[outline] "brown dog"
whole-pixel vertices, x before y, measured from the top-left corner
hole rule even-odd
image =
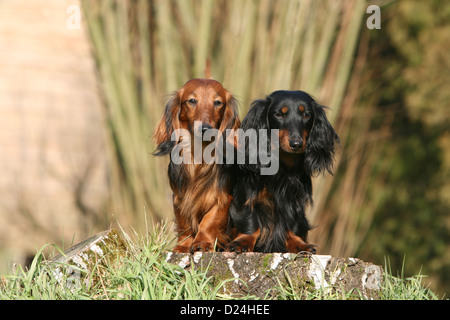
[[[225,248],[227,240],[226,231],[228,220],[228,210],[231,199],[231,185],[232,175],[226,167],[217,163],[194,163],[194,148],[190,147],[192,161],[185,163],[175,164],[172,158],[169,164],[168,172],[171,188],[173,192],[173,202],[178,234],[178,243],[172,251],[179,252],[212,251],[216,243],[219,248]],[[176,134],[172,135],[176,129],[185,129],[191,137],[200,136],[210,129],[217,129],[222,136],[226,129],[238,129],[240,122],[237,111],[237,101],[219,82],[209,79],[191,79],[167,102],[163,116],[157,125],[154,135],[154,139],[158,145],[155,154],[159,156],[170,154],[177,145],[183,142],[183,138]],[[202,153],[206,143],[202,143]]]

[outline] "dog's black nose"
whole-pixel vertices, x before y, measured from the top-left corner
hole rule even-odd
[[[202,129],[202,134],[204,134],[207,130],[212,129],[212,126],[208,124],[202,124],[202,128],[201,131]]]
[[[293,140],[295,141],[290,141],[289,144],[292,150],[292,151],[296,151],[300,150],[302,146],[302,142],[298,140]]]

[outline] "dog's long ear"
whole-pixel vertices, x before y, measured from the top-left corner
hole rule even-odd
[[[271,102],[269,98],[254,100],[251,104],[250,109],[242,122],[241,127],[243,136],[239,136],[239,141],[238,148],[242,148],[242,144],[244,143],[245,149],[245,164],[239,165],[243,169],[258,172],[261,167],[261,164],[259,160],[259,154],[260,148],[259,134],[260,130],[264,129],[267,137],[267,146],[269,150],[271,145],[268,118],[268,112]],[[251,160],[256,158],[256,163]]]
[[[268,116],[268,111],[271,101],[269,98],[264,99],[259,99],[255,100],[251,103],[250,108],[247,114],[242,121],[241,128],[245,130],[250,129],[257,129],[255,130],[264,129],[269,129]]]
[[[227,91],[226,94],[225,108],[224,112],[219,129],[220,132],[225,132],[226,129],[238,129],[240,126],[240,121],[238,111],[238,104],[237,99],[234,98],[231,93]]]
[[[322,173],[326,170],[332,174],[333,172],[333,167],[336,144],[339,143],[339,138],[332,126],[329,122],[324,111],[325,107],[318,104],[314,103],[313,107],[314,111],[314,121],[313,126],[308,138],[307,149],[306,147],[305,154],[304,169],[307,174],[314,175]]]
[[[159,156],[169,154],[177,142],[171,140],[171,136],[174,130],[180,128],[180,120],[179,120],[181,105],[181,92],[179,91],[171,97],[167,103],[162,117],[157,124],[153,136],[153,138],[157,145],[154,155]]]
[[[221,132],[221,141],[224,142],[222,146],[223,147],[221,156],[225,158],[225,154],[228,157],[233,156],[235,160],[233,162],[227,163],[228,159],[223,162],[224,166],[230,168],[229,164],[230,165],[236,162],[236,152],[235,152],[238,141],[238,131],[235,131],[240,128],[241,123],[238,112],[238,101],[233,96],[230,92],[226,91],[226,95],[224,104],[225,110],[224,109],[219,129],[220,134]]]

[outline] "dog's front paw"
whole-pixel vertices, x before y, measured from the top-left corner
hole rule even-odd
[[[253,249],[247,242],[243,241],[232,241],[227,247],[227,251],[239,253],[244,252],[248,252],[253,251]]]
[[[314,244],[309,244],[299,237],[291,237],[287,243],[286,248],[288,252],[295,253],[297,253],[316,254],[316,250],[317,246]]]
[[[317,246],[313,244],[309,244],[307,247],[299,250],[299,253],[316,254],[316,250]]]
[[[295,251],[296,251],[296,253],[304,254],[308,255],[309,254],[316,254],[316,250],[317,246],[313,244],[309,244],[306,246],[298,246]]]
[[[213,251],[214,246],[212,243],[205,241],[198,241],[196,242],[195,242],[191,245],[190,250],[191,253],[199,252],[209,252]]]
[[[177,245],[173,248],[173,250],[171,251],[178,253],[188,253],[190,249],[190,247],[189,246]]]

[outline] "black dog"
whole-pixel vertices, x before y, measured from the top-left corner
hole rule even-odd
[[[307,243],[307,233],[311,229],[305,214],[305,207],[312,203],[312,186],[311,177],[326,170],[331,173],[334,160],[335,144],[339,139],[335,131],[327,119],[323,106],[319,105],[310,95],[301,91],[275,91],[263,100],[255,100],[241,125],[244,132],[248,129],[279,129],[279,165],[278,172],[273,175],[262,175],[258,172],[262,165],[260,161],[255,164],[247,163],[239,166],[239,177],[233,192],[233,198],[230,208],[230,216],[234,240],[228,245],[228,250],[240,252],[248,251],[269,252],[298,252],[307,251],[315,254],[315,246]],[[255,146],[246,146],[247,157],[256,151]],[[275,146],[269,142],[269,150]]]

